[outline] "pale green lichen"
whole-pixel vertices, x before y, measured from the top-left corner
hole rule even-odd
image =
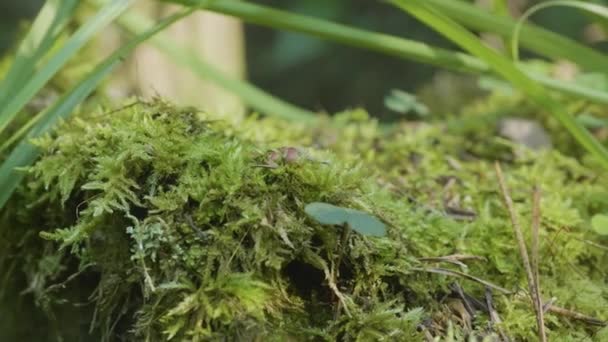
[[[556,151],[532,152],[500,139],[491,131],[460,125],[478,134],[467,136],[441,124],[403,124],[385,130],[362,111],[345,112],[312,128],[253,117],[236,129],[205,114],[157,102],[136,104],[108,113],[80,114],[51,135],[36,141],[45,154],[30,170],[28,179],[3,212],[0,223],[0,273],[5,275],[3,301],[24,311],[14,319],[46,321],[43,331],[70,340],[90,333],[101,339],[171,340],[423,340],[422,327],[449,340],[470,335],[484,337],[499,330],[488,329],[488,317],[481,311],[469,328],[462,326],[448,298],[451,283],[458,281],[466,293],[482,300],[486,289],[478,283],[428,272],[430,268],[461,271],[511,290],[526,289],[525,277],[493,170],[493,158],[503,158],[514,199],[525,226],[529,226],[532,186],[537,183],[544,190],[541,238],[541,285],[545,298],[557,297],[556,304],[607,320],[606,250],[599,247],[604,241],[589,228],[589,218],[595,213],[608,211],[606,179],[604,175]],[[345,239],[341,227],[321,226],[304,213],[305,204],[318,201],[368,212],[388,223],[386,239],[351,234]],[[534,340],[536,319],[525,294],[520,291],[509,295],[493,294],[497,310],[504,322],[500,328],[512,338]],[[598,329],[567,318],[547,315],[547,327],[552,340],[591,339]],[[307,149],[307,157],[268,165],[268,156],[280,146],[296,146]],[[420,259],[454,254],[472,254],[483,260],[466,261],[468,268]],[[471,117],[486,118],[493,105],[487,104],[471,111]],[[19,331],[7,336],[22,339],[34,332]],[[464,212],[464,221],[452,214]]]

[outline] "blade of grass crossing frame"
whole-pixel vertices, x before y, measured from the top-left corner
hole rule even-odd
[[[127,55],[138,45],[178,20],[191,13],[190,10],[177,13],[165,19],[147,31],[137,36],[108,57],[94,69],[91,73],[69,92],[63,96],[51,107],[45,113],[24,139],[19,143],[0,167],[0,210],[4,206],[23,178],[25,174],[16,170],[16,168],[27,166],[34,162],[39,153],[38,149],[28,142],[32,138],[37,137],[46,132],[59,120],[70,115],[74,108],[82,102],[114,68]]]
[[[1,143],[0,148],[0,155],[2,155],[4,151],[9,149],[14,144],[27,134],[30,129],[46,114],[46,109],[45,111],[41,111],[32,118],[28,120],[25,124],[21,125],[18,130],[14,133],[7,139]]]
[[[39,12],[31,27],[19,46],[10,68],[0,83],[0,108],[5,107],[8,98],[9,100],[24,85],[26,81],[34,73],[35,68],[39,61],[50,49],[61,31],[69,21],[73,12],[78,4],[78,0],[47,0]]]
[[[570,0],[556,0],[554,1],[550,1],[537,4],[528,9],[517,22],[514,28],[511,40],[511,52],[515,61],[519,60],[519,44],[521,31],[527,19],[541,10],[552,7],[568,7],[580,9],[601,17],[608,19],[608,9],[607,7],[596,4]],[[608,71],[606,69],[601,72]],[[607,56],[603,58],[608,58]]]
[[[344,25],[312,17],[297,14],[243,1],[226,0],[222,1],[194,0],[163,0],[163,2],[175,3],[190,7],[195,7],[235,17],[247,22],[269,27],[275,29],[282,29],[310,35],[348,45],[375,51],[405,59],[417,61],[455,70],[479,73],[489,71],[488,66],[480,60],[469,55],[433,47],[420,42],[380,33],[354,28]]]
[[[423,0],[389,0],[392,4],[412,15],[466,50],[488,63],[498,74],[512,83],[540,106],[555,116],[560,122],[574,137],[584,147],[593,155],[598,158],[598,160],[604,167],[608,168],[608,151],[583,127],[570,115],[566,112],[561,104],[555,101],[543,87],[529,78],[522,72],[508,59],[485,45],[474,35],[452,20],[429,7]]]
[[[434,47],[424,43],[403,38],[354,28],[320,19],[296,14],[242,1],[234,1],[228,0],[212,2],[205,0],[162,0],[166,2],[176,3],[191,7],[199,6],[211,11],[235,17],[247,22],[277,29],[282,29],[315,36],[324,39],[352,46],[382,53],[406,60],[410,60],[432,65],[447,69],[466,72],[479,75],[492,72],[491,68],[483,61],[470,55],[440,48]],[[599,103],[608,104],[608,94],[586,87],[567,82],[552,79],[538,73],[525,71],[527,75],[551,89],[576,97]]]
[[[531,51],[552,59],[565,58],[579,65],[584,69],[589,71],[606,72],[608,68],[608,60],[607,56],[571,39],[535,26],[527,24],[522,27],[521,45]],[[516,23],[514,19],[487,13],[472,4],[459,0],[428,0],[424,2],[430,7],[442,13],[453,20],[468,28],[483,31],[493,32],[507,38],[512,36]]]
[[[56,53],[32,76],[6,105],[0,108],[0,134],[23,108],[35,95],[67,62],[72,57],[98,32],[105,27],[130,6],[133,0],[114,0],[105,6],[76,31]]]

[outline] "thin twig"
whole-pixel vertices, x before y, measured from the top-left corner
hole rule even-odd
[[[493,306],[493,301],[492,292],[491,288],[487,287],[486,286],[485,293],[486,304],[488,312],[490,319],[490,323],[492,328],[496,327],[498,333],[502,341],[509,342],[510,340],[503,331],[500,327],[500,323],[502,323],[501,319],[496,311]]]
[[[542,305],[542,299],[540,291],[539,262],[539,235],[541,214],[540,209],[540,203],[541,193],[539,187],[535,186],[533,194],[533,206],[532,229],[531,263],[534,278],[533,279],[533,285],[536,309],[539,331],[539,337],[540,341],[545,342],[547,339],[545,330],[544,317]]]
[[[470,260],[483,261],[488,260],[485,258],[480,256],[463,254],[450,254],[452,255],[433,257],[422,257],[417,260],[424,261],[443,261],[450,260],[463,261]]]
[[[544,313],[548,312],[549,308],[557,301],[557,297],[552,297],[550,300],[545,303],[544,302],[543,309],[543,313]]]
[[[51,285],[45,289],[44,288],[44,293],[49,293],[56,290],[57,289],[62,289],[66,287],[68,283],[75,279],[90,267],[94,265],[93,263],[89,263],[82,267],[76,272],[72,274],[68,277],[63,282]]]
[[[504,294],[511,294],[512,292],[508,290],[497,285],[495,285],[487,281],[471,275],[458,271],[441,268],[426,268],[414,267],[409,270],[415,271],[419,271],[431,273],[441,274],[443,275],[459,277],[473,281],[481,284],[496,290]]]
[[[352,317],[347,305],[346,304],[346,298],[341,292],[338,288],[336,281],[336,277],[333,271],[334,270],[330,271],[329,269],[324,269],[325,275],[328,282],[328,285],[333,292],[339,299],[339,303],[336,310],[340,310],[341,307],[344,311],[348,317]]]
[[[559,315],[573,319],[582,321],[586,323],[591,325],[602,326],[608,326],[608,322],[601,320],[600,319],[583,314],[570,310],[552,305],[549,305],[547,311],[554,314]]]
[[[526,275],[531,298],[532,300],[534,311],[536,312],[539,338],[541,341],[545,342],[546,338],[543,334],[542,322],[539,318],[538,305],[538,299],[536,295],[534,280],[534,274],[531,267],[527,249],[522,231],[513,203],[509,190],[506,184],[502,170],[499,163],[496,161],[495,166],[496,172],[502,194],[511,219],[513,229],[515,234]]]
[[[457,282],[455,282],[450,286],[452,290],[453,291],[459,296],[462,302],[465,309],[472,318],[476,317],[476,313],[473,307],[465,295],[464,291],[463,290]]]
[[[418,258],[419,261],[426,262],[444,262],[454,264],[459,266],[463,268],[469,267],[461,261],[472,260],[478,260],[485,261],[486,259],[482,257],[473,255],[457,254],[453,254],[451,255],[435,257],[424,257]]]
[[[596,243],[592,241],[587,240],[578,238],[574,238],[584,243],[594,247],[597,248],[607,251],[608,251],[608,246],[606,246]]]

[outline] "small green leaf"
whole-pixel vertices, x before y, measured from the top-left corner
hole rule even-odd
[[[598,214],[593,217],[591,221],[591,224],[594,231],[601,235],[608,235],[608,215]]]
[[[385,236],[386,232],[384,223],[382,223],[379,219],[364,212],[353,210],[347,209],[350,213],[347,221],[350,227],[354,230],[363,235],[374,236]]]
[[[315,202],[309,204],[305,207],[305,211],[309,216],[313,218],[317,221],[322,224],[331,225],[340,225],[346,223],[348,219],[347,216],[348,216],[345,209],[326,203]]]
[[[416,96],[398,89],[393,89],[390,94],[386,96],[384,102],[386,107],[398,113],[405,114],[412,112],[420,116],[427,116],[429,113],[429,109],[423,104],[419,102]]]
[[[317,202],[308,204],[305,208],[305,212],[319,223],[329,225],[337,225],[348,224],[348,226],[362,235],[371,236],[385,236],[386,232],[385,225],[376,217],[364,212],[352,209],[344,208],[325,203]]]

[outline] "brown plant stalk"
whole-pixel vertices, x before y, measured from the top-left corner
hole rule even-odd
[[[541,302],[537,285],[537,278],[532,268],[525,241],[519,221],[512,200],[509,189],[506,184],[500,164],[496,161],[495,166],[500,188],[506,205],[508,210],[519,249],[522,261],[526,274],[529,290],[537,320],[539,340],[543,342],[547,342],[544,325],[544,321],[542,313]],[[534,200],[535,203],[533,223],[533,229],[537,229],[540,221],[540,209],[535,207],[540,204],[540,192],[535,191]],[[538,248],[536,246],[536,252]]]

